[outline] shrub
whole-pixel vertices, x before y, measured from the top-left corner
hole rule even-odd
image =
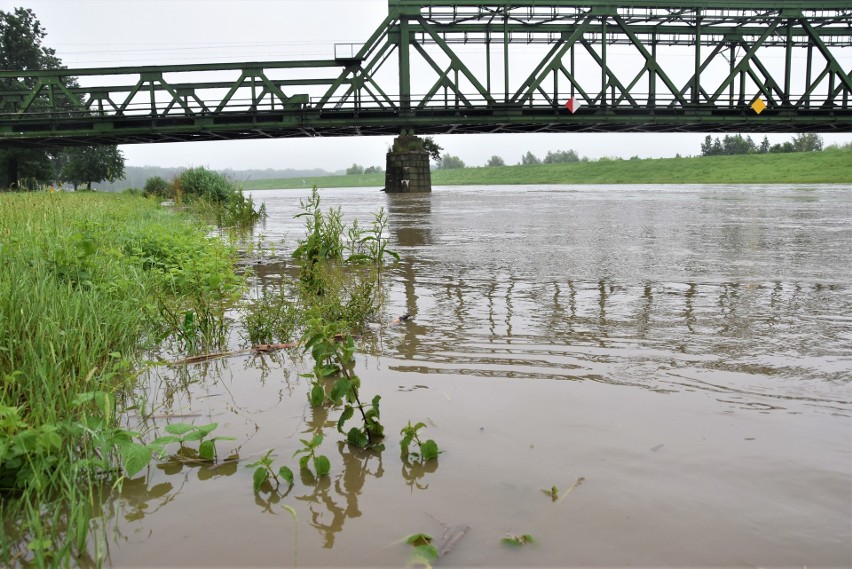
[[[178,177],[176,182],[180,187],[185,197],[193,197],[202,198],[213,203],[224,203],[228,202],[235,190],[231,182],[223,175],[202,167],[186,169]]]
[[[167,199],[170,199],[174,197],[174,189],[171,183],[159,176],[155,176],[147,179],[144,188],[144,196],[155,196]]]

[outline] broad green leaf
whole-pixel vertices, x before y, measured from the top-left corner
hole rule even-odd
[[[422,457],[425,460],[429,460],[437,457],[439,453],[438,447],[435,441],[430,439],[423,443],[420,448]]]
[[[349,420],[354,414],[354,409],[351,405],[346,405],[339,419],[337,424],[337,428],[340,433],[344,433],[343,426],[347,420]]]
[[[152,449],[139,444],[129,444],[121,446],[120,451],[124,465],[125,472],[129,478],[133,476],[147,466],[152,457]]]
[[[267,479],[269,475],[267,469],[263,467],[259,467],[254,471],[253,476],[253,487],[255,492],[258,492],[261,486]]]
[[[330,397],[332,401],[338,404],[345,395],[350,391],[351,387],[351,382],[344,377],[340,377],[335,383],[330,393]]]
[[[347,433],[347,441],[352,444],[361,448],[366,448],[369,443],[369,438],[359,429],[354,427]]]
[[[206,436],[207,435],[218,427],[218,423],[210,423],[210,424],[199,426],[195,428]]]
[[[310,455],[304,455],[306,456],[300,457],[299,461],[300,469],[307,469],[310,458]]]
[[[278,474],[280,478],[284,479],[288,484],[293,485],[294,481],[294,475],[291,469],[286,466],[282,466],[279,470]]]
[[[148,444],[155,446],[161,447],[170,444],[180,442],[181,439],[179,437],[171,435],[160,437]]]
[[[434,545],[429,544],[427,545],[421,545],[413,548],[411,554],[410,559],[413,561],[426,561],[431,567],[431,563],[437,561],[439,557],[438,551]]]
[[[321,455],[314,458],[314,467],[316,472],[316,476],[319,477],[326,476],[330,471],[330,461],[325,455]]]
[[[209,460],[213,460],[215,457],[215,443],[211,440],[204,440],[199,446],[199,455],[202,459]]]
[[[406,543],[416,547],[416,546],[427,545],[433,541],[433,537],[431,535],[424,533],[417,533],[409,536],[405,539]]]
[[[322,443],[323,439],[323,435],[321,434],[316,434],[308,444],[311,448],[316,448]]]
[[[407,456],[409,452],[409,447],[413,439],[412,434],[406,434],[400,442],[400,445],[402,453]]]
[[[322,405],[325,399],[325,394],[324,390],[322,386],[318,384],[314,384],[310,392],[309,400],[312,406],[316,407]]]
[[[165,431],[171,434],[176,435],[182,435],[187,433],[196,429],[196,427],[192,425],[184,423],[173,423],[165,426]]]

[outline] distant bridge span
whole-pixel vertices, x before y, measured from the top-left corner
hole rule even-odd
[[[388,15],[364,45],[337,44],[332,59],[320,60],[75,69],[30,72],[0,70],[0,147],[112,144],[258,138],[372,135],[393,135],[410,128],[418,134],[520,132],[852,132],[852,9],[848,0],[692,0],[490,0],[389,0]]]

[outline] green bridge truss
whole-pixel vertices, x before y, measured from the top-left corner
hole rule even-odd
[[[0,146],[110,144],[252,138],[399,134],[401,129],[414,129],[418,134],[520,132],[852,132],[852,4],[847,0],[711,0],[676,2],[660,0],[550,0],[434,1],[389,0],[388,16],[363,45],[338,44],[328,60],[73,69],[31,72],[0,70]]]

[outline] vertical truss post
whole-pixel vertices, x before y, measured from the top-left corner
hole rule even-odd
[[[399,70],[400,92],[400,110],[403,112],[411,112],[411,87],[410,64],[410,39],[409,18],[408,14],[401,14],[399,22],[400,37],[399,52]]]
[[[696,105],[699,101],[700,93],[701,53],[701,11],[699,8],[696,12],[695,48],[694,57],[694,71],[691,102]]]
[[[656,91],[656,73],[653,68],[648,67],[649,79],[649,91],[647,104],[650,109],[655,105]],[[655,32],[651,36],[651,56],[655,63],[657,60],[657,37]]]
[[[508,28],[509,8],[505,6],[504,11],[504,28],[503,26],[504,48],[504,102],[507,103],[509,102],[509,44],[509,32]]]

